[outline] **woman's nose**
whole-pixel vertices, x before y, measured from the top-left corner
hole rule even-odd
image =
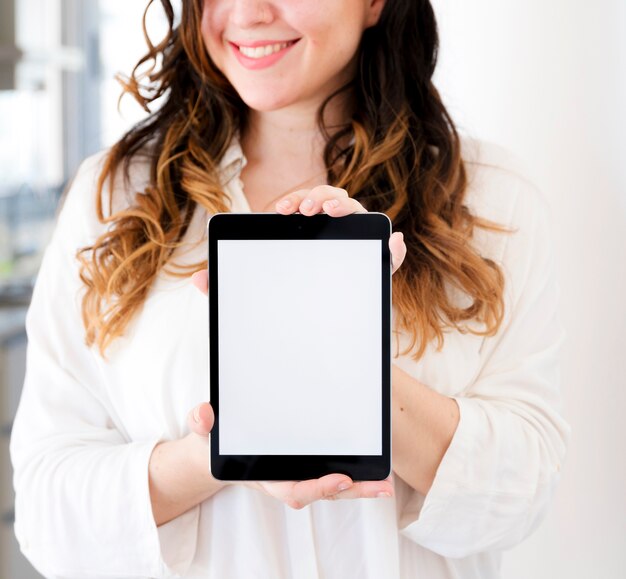
[[[234,0],[232,5],[230,17],[233,24],[239,28],[250,28],[260,24],[269,24],[275,19],[275,8],[271,2],[266,0]]]

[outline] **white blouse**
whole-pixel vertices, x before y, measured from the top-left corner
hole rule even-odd
[[[157,528],[152,515],[148,481],[148,460],[156,443],[187,435],[186,417],[190,409],[208,398],[207,299],[186,280],[160,276],[126,334],[109,348],[106,361],[84,344],[76,250],[89,244],[105,229],[95,217],[95,183],[103,158],[102,153],[84,162],[69,192],[39,274],[27,320],[29,341],[26,379],[11,438],[16,504],[15,532],[24,556],[47,578],[265,578],[269,579],[498,578],[501,551],[518,543],[537,526],[545,512],[564,458],[568,427],[559,414],[558,352],[563,332],[557,320],[557,289],[549,222],[544,198],[512,166],[500,149],[472,143],[465,150],[470,180],[467,202],[473,212],[514,229],[509,235],[478,230],[473,241],[482,254],[500,263],[506,276],[506,317],[497,335],[488,338],[448,330],[440,352],[432,344],[418,363],[407,356],[395,357],[392,362],[426,385],[459,401],[460,423],[427,495],[423,497],[395,476],[396,498],[318,502],[298,512],[272,498],[243,486],[230,486],[168,523]],[[232,212],[250,212],[238,175],[245,162],[239,145],[234,142],[221,163]],[[178,253],[178,262],[190,263],[204,260],[206,212],[197,210],[187,238],[189,244]],[[136,161],[130,187],[117,183],[115,204],[126,204],[129,191],[141,191],[148,178],[147,164]],[[402,334],[393,346],[407,344]]]

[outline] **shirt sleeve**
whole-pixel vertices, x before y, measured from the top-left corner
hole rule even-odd
[[[463,557],[484,551],[505,549],[514,546],[535,529],[545,513],[559,476],[570,430],[560,414],[558,354],[564,333],[557,317],[558,289],[546,202],[535,189],[527,185],[519,189],[511,225],[514,232],[508,233],[501,264],[505,275],[505,318],[497,335],[484,339],[481,351],[482,367],[476,380],[456,398],[460,409],[460,422],[440,465],[431,488],[425,497],[415,493],[402,513],[400,524],[402,535],[445,557]]]
[[[96,220],[94,202],[97,158],[84,163],[72,185],[39,273],[27,319],[28,348],[26,378],[12,430],[10,449],[14,472],[15,504],[15,533],[22,552],[38,571],[48,578],[177,577],[187,569],[195,552],[199,506],[157,529],[153,516],[149,491],[148,464],[151,453],[159,438],[131,441],[116,416],[113,403],[104,393],[93,351],[85,345],[80,309],[78,266],[75,255],[77,249],[93,241],[100,225]]]

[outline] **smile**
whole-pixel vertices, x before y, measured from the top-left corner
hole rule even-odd
[[[260,70],[271,66],[283,58],[300,39],[292,39],[294,40],[276,41],[265,41],[249,42],[246,44],[240,44],[230,41],[230,44],[235,56],[241,65],[250,70]]]
[[[241,53],[248,58],[258,59],[282,51],[296,42],[294,41],[288,41],[288,42],[269,44],[255,47],[245,46],[239,46],[238,48]]]

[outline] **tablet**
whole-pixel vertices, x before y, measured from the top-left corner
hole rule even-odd
[[[341,472],[356,480],[382,480],[390,474],[391,294],[390,220],[382,213],[363,213],[337,218],[326,215],[235,214],[225,212],[211,217],[208,224],[210,398],[216,420],[211,436],[211,472],[218,480],[304,480]]]

